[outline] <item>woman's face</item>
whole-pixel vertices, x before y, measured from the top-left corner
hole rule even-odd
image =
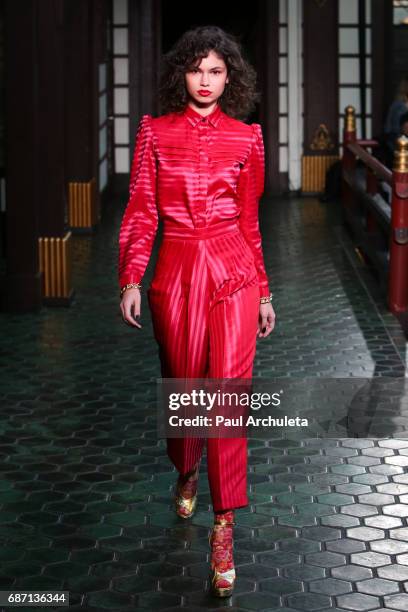
[[[185,74],[185,82],[188,93],[193,100],[199,105],[208,106],[215,102],[222,94],[227,82],[228,84],[227,67],[223,59],[213,51],[210,51],[206,58],[205,56],[199,64]]]

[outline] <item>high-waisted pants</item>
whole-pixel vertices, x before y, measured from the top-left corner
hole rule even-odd
[[[165,224],[152,283],[147,292],[155,337],[158,343],[162,378],[251,378],[255,354],[259,312],[259,287],[253,255],[236,222],[222,222],[214,226],[187,229]],[[210,491],[214,512],[246,506],[248,502],[247,493],[247,438],[207,438],[207,466]],[[206,438],[167,438],[167,455],[182,475],[190,472],[201,457]]]

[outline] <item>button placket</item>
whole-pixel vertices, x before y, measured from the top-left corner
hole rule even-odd
[[[207,118],[203,118],[198,122],[199,134],[199,198],[197,216],[197,221],[199,226],[206,226],[206,211],[208,187],[209,170],[208,161],[208,130],[209,126]]]

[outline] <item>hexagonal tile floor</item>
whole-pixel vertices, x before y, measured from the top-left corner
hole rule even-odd
[[[117,237],[124,199],[109,203],[96,235],[74,237],[74,273],[75,299],[70,308],[43,308],[39,313],[20,316],[1,314],[1,379],[0,584],[2,590],[69,590],[72,610],[152,611],[203,610],[260,611],[402,611],[408,609],[408,456],[407,413],[403,404],[393,418],[385,417],[382,437],[295,440],[249,438],[249,507],[236,511],[235,556],[238,579],[233,597],[222,602],[208,596],[208,535],[212,517],[204,454],[201,466],[198,512],[189,523],[175,517],[170,497],[177,474],[167,458],[164,439],[157,440],[154,395],[160,365],[145,300],[142,318],[143,328],[140,332],[121,323],[116,279]],[[397,321],[387,311],[369,272],[359,261],[341,225],[338,207],[309,198],[263,201],[262,210],[265,258],[275,296],[276,327],[269,339],[258,343],[254,377],[282,376],[403,377],[406,373],[406,341]],[[154,265],[154,255],[146,275],[148,282]],[[23,608],[29,610],[62,608]]]

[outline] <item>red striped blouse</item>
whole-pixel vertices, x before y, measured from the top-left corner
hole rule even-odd
[[[201,228],[228,221],[238,221],[241,231],[253,253],[259,281],[260,297],[269,295],[268,279],[265,270],[258,216],[258,204],[264,189],[264,150],[261,126],[256,123],[248,125],[224,113],[218,103],[212,113],[204,117],[188,105],[181,112],[173,112],[154,118],[149,114],[143,115],[137,129],[135,146],[130,176],[129,198],[122,220],[119,237],[119,287],[135,282],[140,283],[148,263],[157,229],[159,218],[180,228]]]

